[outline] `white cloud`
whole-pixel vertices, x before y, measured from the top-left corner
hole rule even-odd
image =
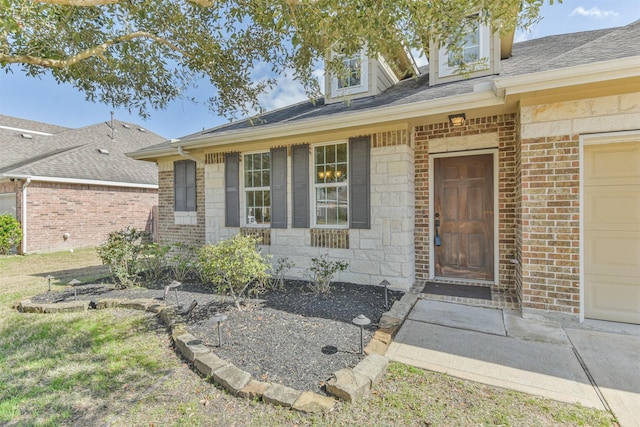
[[[276,83],[273,88],[269,93],[260,96],[259,100],[262,106],[268,111],[288,106],[309,99],[301,84],[292,77],[292,73],[290,69],[286,74],[279,76]],[[322,69],[317,69],[312,73],[319,81],[321,92],[324,90],[324,73]]]
[[[597,7],[593,7],[589,9],[585,9],[584,7],[580,6],[573,10],[569,16],[573,16],[577,15],[589,17],[602,18],[606,18],[619,16],[619,13],[611,10],[602,10]]]

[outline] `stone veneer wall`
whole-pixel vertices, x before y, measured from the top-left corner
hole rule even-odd
[[[176,216],[174,209],[174,176],[173,161],[160,162],[158,166],[159,174],[159,206],[158,213],[159,243],[163,245],[171,245],[179,242],[198,246],[205,244],[205,168],[203,163],[198,163],[196,169],[196,212],[189,213],[187,220],[181,216]]]
[[[152,211],[158,202],[157,189],[145,189],[90,185],[49,183],[34,181],[27,188],[27,252],[38,252],[62,250],[97,246],[105,242],[110,232],[132,227],[141,230],[151,231],[152,223]],[[21,183],[18,184],[17,219],[22,220],[22,200]],[[63,237],[68,232],[68,239]]]
[[[444,138],[469,141],[465,148],[469,150],[484,148],[489,148],[484,141],[489,134],[495,134],[498,148],[499,179],[498,186],[498,212],[494,214],[498,225],[499,241],[499,253],[494,255],[499,258],[499,269],[497,276],[496,289],[515,289],[512,267],[509,259],[515,251],[516,215],[516,195],[517,175],[516,168],[517,156],[516,145],[517,137],[516,114],[507,114],[469,119],[462,127],[453,127],[448,123],[439,123],[415,127],[415,175],[416,197],[415,215],[416,221],[415,239],[416,261],[416,279],[423,281],[430,279],[430,246],[431,236],[429,228],[429,165],[430,145],[442,146]],[[466,155],[463,150],[460,155]],[[477,146],[475,140],[480,141]]]
[[[326,254],[331,258],[349,261],[349,269],[336,275],[336,280],[376,285],[386,278],[394,288],[409,289],[414,281],[414,253],[413,246],[414,224],[414,184],[413,153],[408,132],[404,130],[372,133],[371,166],[371,230],[349,229],[349,249],[313,247],[311,243],[310,229],[291,228],[291,157],[288,158],[289,187],[288,216],[288,229],[271,229],[271,245],[261,247],[263,252],[273,255],[274,260],[285,257],[294,262],[296,266],[289,271],[289,277],[303,279],[311,258]],[[224,226],[224,162],[222,154],[209,153],[206,157],[205,175],[206,189],[206,242],[215,242],[239,233],[239,228],[228,228]]]
[[[522,172],[521,195],[522,235],[521,259],[522,277],[522,292],[521,301],[523,314],[544,311],[574,317],[580,314],[580,154],[580,134],[586,134],[638,129],[640,121],[640,93],[634,93],[521,107],[521,125],[522,141],[521,154]]]

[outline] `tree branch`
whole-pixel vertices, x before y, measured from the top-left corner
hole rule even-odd
[[[194,57],[190,53],[180,48],[168,40],[147,32],[138,31],[118,37],[64,59],[43,58],[29,55],[8,55],[0,52],[0,63],[20,63],[46,67],[51,68],[67,68],[84,60],[91,57],[100,55],[113,45],[138,38],[147,38],[164,45],[177,52],[188,57]]]

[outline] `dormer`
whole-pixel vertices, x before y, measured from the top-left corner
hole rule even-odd
[[[325,73],[325,103],[341,102],[347,99],[354,99],[377,95],[402,80],[418,74],[418,68],[410,54],[403,48],[399,48],[389,64],[380,54],[375,58],[368,57],[364,49],[352,55],[331,52],[331,59],[340,59],[348,72],[342,77],[329,72]]]
[[[482,22],[477,14],[466,19],[464,30],[464,34],[456,48],[449,50],[446,42],[430,41],[429,56],[429,85],[434,85],[471,78],[495,74],[499,74],[500,70],[501,48],[500,32],[494,31],[486,24]]]

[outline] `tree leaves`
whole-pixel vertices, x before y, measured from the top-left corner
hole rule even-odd
[[[527,26],[538,19],[542,0],[506,0],[488,2],[481,0],[218,0],[214,2],[181,0],[49,0],[42,2],[27,0],[0,0],[0,67],[7,69],[14,66],[33,77],[49,71],[58,82],[70,83],[84,92],[89,100],[98,100],[114,106],[137,110],[143,117],[152,110],[165,107],[169,101],[181,97],[185,88],[193,86],[203,76],[217,89],[215,93],[207,94],[216,113],[229,117],[261,110],[257,98],[273,84],[273,78],[256,82],[252,71],[261,64],[270,64],[275,75],[291,70],[310,96],[317,95],[318,84],[313,74],[314,65],[333,49],[352,55],[365,45],[369,56],[380,54],[390,58],[401,48],[426,50],[430,38],[455,45],[461,36],[461,24],[466,16],[483,10],[482,18],[501,31],[507,31],[517,24]]]

